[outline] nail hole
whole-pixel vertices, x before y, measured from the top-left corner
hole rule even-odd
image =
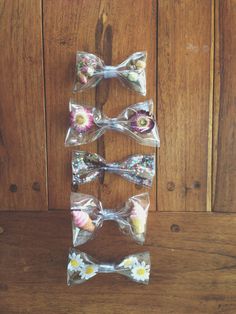
[[[174,232],[179,232],[180,230],[180,229],[179,225],[175,224],[172,224],[170,228],[171,231]]]
[[[34,182],[32,185],[32,189],[36,191],[40,191],[40,183],[38,182]]]
[[[174,182],[171,182],[171,181],[167,183],[167,190],[170,191],[174,191],[175,190],[175,186]]]
[[[194,181],[193,184],[193,188],[198,189],[200,189],[201,185],[202,184],[198,181]]]
[[[9,290],[8,289],[8,288],[7,284],[0,282],[0,290],[5,291]]]
[[[10,191],[14,193],[15,192],[17,192],[17,185],[15,184],[11,184],[9,188]]]

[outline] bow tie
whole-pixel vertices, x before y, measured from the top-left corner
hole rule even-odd
[[[123,85],[145,96],[146,94],[146,52],[137,52],[128,57],[126,60],[117,66],[107,66],[103,63],[105,62],[95,55],[90,53],[78,51],[76,55],[76,81],[75,83],[74,92],[81,91],[89,88],[94,87],[104,78],[106,79],[116,77],[120,80]]]
[[[137,243],[141,244],[145,241],[146,225],[149,206],[150,205],[149,194],[145,193],[131,197],[127,201],[122,208],[118,209],[119,210],[104,209],[101,202],[96,197],[80,193],[71,193],[71,206],[72,222],[73,242],[73,246],[77,246],[82,244],[93,238],[97,230],[101,228],[104,220],[112,220],[117,222],[121,231],[122,232],[131,236]]]
[[[73,185],[78,185],[90,182],[94,180],[98,177],[102,175],[106,171],[113,172],[134,183],[140,185],[151,187],[153,178],[155,174],[155,155],[135,155],[129,156],[126,160],[122,162],[106,163],[105,159],[98,155],[98,154],[81,151],[76,151],[72,153],[72,177]]]
[[[73,100],[71,100],[69,105],[70,115],[70,127],[67,133],[65,141],[65,146],[73,146],[80,145],[95,141],[99,137],[104,134],[106,130],[115,130],[127,134],[141,144],[154,147],[159,147],[160,143],[158,130],[153,113],[153,104],[152,100],[142,102],[132,105],[127,108],[116,118],[109,118],[102,113],[99,109],[92,107],[80,105]]]
[[[149,252],[145,252],[137,254],[130,255],[126,257],[119,263],[100,263],[92,257],[85,253],[75,249],[71,249],[69,253],[68,263],[67,270],[67,284],[70,285],[76,284],[80,284],[95,276],[98,273],[118,273],[128,277],[133,281],[144,284],[148,284],[149,280],[151,263],[150,262],[150,256]]]

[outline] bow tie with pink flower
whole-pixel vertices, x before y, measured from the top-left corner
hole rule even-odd
[[[155,147],[160,147],[160,142],[157,124],[153,112],[153,101],[150,100],[132,105],[127,108],[116,118],[109,118],[98,109],[96,108],[78,104],[78,103],[71,99],[69,106],[70,114],[70,126],[67,133],[65,141],[65,146],[75,146],[93,142],[101,136],[108,130],[117,131],[128,135],[138,142],[140,144]]]

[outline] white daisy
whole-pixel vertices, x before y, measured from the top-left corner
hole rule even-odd
[[[84,265],[84,263],[79,254],[78,256],[76,253],[73,253],[69,256],[70,260],[70,261],[68,265],[68,270],[71,271],[77,271],[81,269]]]
[[[131,269],[137,262],[138,264],[138,259],[136,257],[130,256],[132,257],[129,257],[125,259],[124,260],[120,265],[121,266],[123,266],[125,268],[129,268]]]
[[[98,270],[98,266],[94,264],[87,264],[89,265],[85,265],[81,270],[80,268],[80,274],[81,278],[86,280],[96,275],[96,274]]]
[[[136,281],[144,281],[149,280],[150,270],[150,265],[146,265],[146,264],[143,260],[143,262],[137,264],[132,268],[131,275]]]

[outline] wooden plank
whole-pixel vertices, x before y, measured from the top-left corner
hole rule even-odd
[[[236,94],[235,88],[236,80],[236,59],[235,55],[236,43],[235,29],[236,25],[236,1],[219,1],[218,4],[217,39],[217,48],[216,70],[218,74],[215,91],[214,140],[215,147],[214,154],[214,185],[215,189],[213,194],[214,200],[214,211],[221,212],[236,212],[236,201],[235,197],[236,191],[236,139],[235,135],[236,129],[235,119],[236,115],[236,102],[235,104]]]
[[[27,1],[7,1],[1,0],[0,5],[0,42],[1,50],[0,67],[1,71],[0,84],[0,197],[0,209],[19,210],[43,210],[47,209],[46,164],[44,98],[42,54],[41,1],[25,0]]]
[[[210,0],[184,1],[171,1],[159,0],[158,7],[158,112],[161,140],[159,163],[158,210],[163,211],[206,211],[207,189],[208,143],[209,103],[211,90],[210,86],[211,78],[210,74],[211,40],[211,20],[212,6]]]
[[[113,64],[118,64],[134,52],[139,51],[147,51],[148,56],[147,63],[147,96],[143,97],[126,89],[116,80],[111,80],[106,82],[97,89],[96,101],[108,116],[115,117],[124,109],[129,105],[152,98],[155,105],[156,97],[156,1],[146,0],[137,1],[118,0],[114,1],[102,1],[100,7],[98,21],[101,25],[97,28],[96,39],[96,49],[99,54],[105,57],[105,62]],[[112,161],[123,159],[132,154],[137,153],[154,153],[156,149],[139,145],[132,139],[120,134],[109,132],[104,137],[99,143],[98,150],[107,160]],[[108,208],[123,202],[129,197],[144,192],[145,189],[131,184],[125,181],[120,177],[116,176],[106,175],[100,191],[100,197]],[[151,210],[156,210],[156,185],[155,182],[151,190]],[[130,10],[124,10],[125,6],[127,8],[135,8],[132,12],[132,18],[130,18]],[[125,34],[125,40],[121,34]],[[106,96],[104,99],[104,92]]]
[[[55,1],[49,0],[43,2],[44,32],[45,71],[46,91],[47,129],[48,157],[48,179],[49,201],[49,208],[57,209],[68,208],[71,188],[71,151],[74,149],[65,148],[64,143],[65,137],[69,123],[69,113],[68,108],[70,96],[83,103],[91,105],[95,104],[95,91],[93,90],[79,94],[75,98],[72,92],[74,81],[75,55],[77,50],[88,51],[94,51],[95,42],[91,38],[92,34],[91,29],[96,26],[99,3],[98,1],[80,1],[74,0],[69,3],[67,1],[59,0],[55,6]],[[98,195],[98,191],[97,183],[91,183],[81,188],[85,193]],[[80,147],[81,150],[96,151],[96,143]]]
[[[55,7],[54,1],[46,0],[44,4],[45,70],[46,74],[47,124],[48,147],[49,183],[49,208],[67,208],[69,204],[70,185],[71,181],[70,162],[71,158],[70,149],[63,147],[64,139],[68,122],[68,109],[67,105],[73,85],[74,76],[75,54],[77,50],[88,51],[97,54],[105,60],[106,64],[118,64],[135,51],[148,50],[148,97],[143,97],[124,88],[117,79],[104,81],[95,89],[77,95],[78,101],[99,107],[110,117],[116,116],[129,105],[152,97],[155,103],[156,92],[155,69],[156,4],[154,0],[145,1],[121,0],[110,1],[76,0],[70,1],[70,6],[66,1],[60,0]],[[77,149],[97,152],[105,157],[108,162],[119,160],[124,158],[131,154],[140,153],[155,152],[155,149],[142,146],[122,134],[108,132],[98,142],[83,146]],[[117,206],[125,201],[129,196],[140,193],[145,190],[134,186],[118,176],[107,174],[102,184],[94,183],[82,186],[80,190],[86,193],[96,195],[102,200],[105,206]],[[151,194],[152,210],[156,210],[156,184],[154,184]],[[126,34],[125,41],[122,34]],[[132,10],[132,18],[129,14]]]
[[[158,314],[179,313],[184,314],[195,313],[212,314],[221,313],[234,314],[236,310],[236,280],[235,263],[236,253],[235,249],[236,241],[236,216],[210,213],[151,213],[148,222],[147,242],[143,247],[139,247],[129,238],[121,234],[115,224],[106,222],[96,238],[79,248],[103,261],[113,261],[127,254],[149,250],[151,254],[152,264],[150,285],[146,286],[138,285],[121,276],[112,274],[98,275],[83,285],[71,288],[66,288],[66,265],[68,248],[71,244],[71,226],[69,212],[53,211],[46,213],[1,213],[0,217],[2,232],[0,236],[0,304],[2,313],[90,313],[153,313]]]

